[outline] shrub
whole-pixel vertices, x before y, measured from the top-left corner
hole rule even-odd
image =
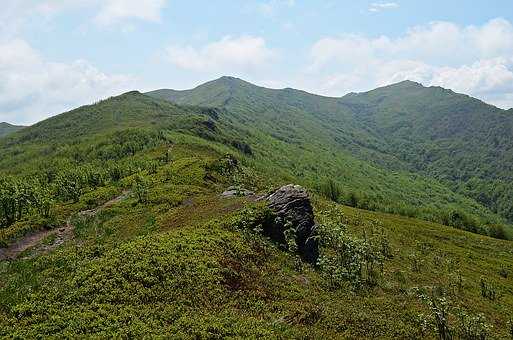
[[[487,282],[484,278],[481,278],[480,282],[481,296],[492,301],[494,301],[499,297],[497,288],[491,283]]]
[[[357,196],[354,192],[351,192],[345,197],[344,202],[346,205],[353,207],[357,207],[359,202],[359,200]]]
[[[448,300],[442,296],[438,296],[433,292],[430,294],[423,293],[419,294],[419,298],[428,306],[429,314],[429,321],[433,326],[434,330],[438,336],[442,340],[449,340],[453,339],[453,334],[454,332],[451,328],[449,323],[450,307]]]
[[[458,334],[461,339],[468,340],[485,340],[488,335],[490,330],[490,326],[486,322],[484,315],[480,314],[476,315],[472,315],[462,310],[457,313],[460,322],[458,329]]]
[[[488,228],[488,235],[494,238],[506,240],[508,239],[508,236],[504,226],[503,225],[499,225],[495,224],[493,225],[489,225]]]
[[[346,225],[341,223],[341,217],[337,220],[327,221],[318,227],[321,253],[319,257],[318,264],[322,272],[327,278],[332,287],[338,287],[344,282],[350,282],[354,289],[358,289],[364,286],[376,286],[383,272],[383,265],[385,260],[389,254],[388,242],[383,241],[384,233],[376,233],[372,228],[370,233],[364,232],[363,238],[359,238],[349,234]]]
[[[445,221],[444,220],[445,224],[451,226],[466,230],[475,232],[477,230],[475,221],[474,221],[468,216],[464,213],[460,211],[454,210],[452,210],[444,217]]]
[[[148,197],[149,183],[148,179],[141,175],[137,175],[133,184],[132,190],[135,195],[137,199],[138,203],[145,203],[148,201]]]
[[[80,197],[80,201],[89,209],[95,208],[106,202],[116,196],[119,192],[118,188],[107,186],[109,187],[102,187],[84,194]]]
[[[244,154],[249,156],[253,155],[253,153],[252,149],[249,144],[246,143],[241,141],[232,141],[231,144],[232,146]]]
[[[339,199],[341,195],[341,190],[338,184],[330,178],[319,186],[319,192],[325,197],[329,199],[334,202],[339,202]]]
[[[404,272],[404,271],[399,270],[395,270],[393,274],[398,283],[398,287],[400,292],[404,294],[405,293],[407,292],[407,278],[405,273]]]
[[[502,265],[499,271],[499,275],[504,278],[508,278],[509,274],[509,271]]]
[[[423,267],[424,267],[424,261],[419,254],[415,253],[413,253],[408,256],[408,257],[410,261],[411,267],[412,272],[419,273],[421,272]]]

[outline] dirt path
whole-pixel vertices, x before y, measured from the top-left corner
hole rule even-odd
[[[67,220],[65,225],[51,230],[44,230],[31,233],[5,248],[0,248],[0,261],[5,260],[12,260],[18,258],[18,256],[27,250],[32,249],[38,254],[46,253],[54,249],[73,237],[73,231],[74,227],[71,223],[71,215]],[[81,211],[77,214],[84,216],[94,216],[100,211],[113,205],[129,197],[130,191],[126,189],[121,195],[113,199],[94,209]],[[52,241],[47,244],[41,242],[46,239]],[[56,236],[52,239],[49,239],[52,235]]]

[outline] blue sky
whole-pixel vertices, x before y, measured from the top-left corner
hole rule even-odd
[[[439,85],[472,95],[503,108],[513,107],[513,4],[509,1],[364,1],[250,0],[244,1],[110,0],[3,0],[0,15],[0,121],[29,124],[80,105],[133,89],[144,91],[159,88],[189,88],[223,75],[237,76],[259,85],[277,88],[292,87],[330,96],[340,96],[353,91],[363,91],[406,79],[418,81],[426,85]]]

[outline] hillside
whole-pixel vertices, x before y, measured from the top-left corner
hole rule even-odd
[[[350,108],[356,118],[370,128],[383,140],[387,141],[388,152],[395,155],[410,166],[413,170],[449,184],[454,190],[473,198],[510,220],[513,218],[513,211],[510,203],[513,198],[512,176],[513,172],[513,115],[511,111],[505,111],[468,96],[438,87],[427,88],[412,82],[405,82],[356,95],[349,95],[342,98],[342,103]]]
[[[326,177],[333,179],[344,197],[339,201],[347,203],[356,201],[357,206],[421,217],[445,223],[452,223],[450,217],[435,217],[433,210],[450,212],[456,210],[478,220],[470,225],[493,221],[488,210],[510,220],[511,183],[508,179],[513,162],[511,157],[513,116],[504,111],[472,98],[439,88],[427,88],[412,82],[405,82],[359,94],[350,94],[341,98],[327,98],[292,89],[275,90],[259,87],[235,78],[224,77],[191,90],[182,91],[164,90],[152,91],[149,95],[181,104],[200,105],[225,108],[227,120],[241,129],[247,130],[247,141],[274,163],[288,163],[282,167],[294,172],[291,177],[309,180],[308,185],[315,186]],[[277,153],[269,152],[279,144],[284,152]]]
[[[379,134],[358,120],[341,99],[320,97],[296,90],[269,90],[227,77],[184,93],[186,104],[175,98],[175,103],[134,91],[58,115],[0,139],[0,338],[82,337],[267,338],[436,338],[443,334],[461,338],[506,338],[512,334],[513,286],[513,243],[422,220],[382,212],[399,212],[434,220],[451,211],[464,212],[480,220],[499,221],[498,217],[475,201],[451,190],[448,184],[413,169],[407,161],[391,153]],[[289,182],[301,183],[309,190],[317,224],[319,258],[315,265],[303,261],[297,250],[297,226],[289,226],[282,242],[273,241],[264,235],[265,226],[277,221],[262,198]],[[220,194],[230,187],[252,191],[256,195],[225,197]],[[351,199],[350,193],[356,193],[354,205],[379,211],[372,212],[339,204]]]
[[[138,143],[137,139],[129,141],[130,136],[123,136],[119,131],[132,131],[135,135],[161,131],[167,129],[185,130],[203,129],[205,122],[214,111],[205,109],[182,106],[178,106],[168,102],[155,100],[136,91],[132,91],[100,102],[92,105],[87,105],[57,116],[52,117],[20,131],[0,141],[0,149],[3,156],[0,160],[0,169],[9,173],[27,173],[32,167],[39,169],[42,162],[49,160],[53,162],[59,159],[73,159],[73,161],[96,160],[98,154],[112,149],[111,143],[113,138],[115,143],[129,142]]]
[[[23,128],[24,128],[24,126],[20,126],[12,125],[8,123],[4,122],[0,122],[0,138],[1,138],[9,134],[17,131]]]

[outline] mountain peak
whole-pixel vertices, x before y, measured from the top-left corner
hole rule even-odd
[[[219,78],[211,81],[204,84],[203,85],[211,84],[215,84],[220,85],[231,87],[238,86],[243,86],[254,85],[242,79],[236,77],[230,76],[223,76]]]
[[[217,81],[230,82],[236,82],[243,81],[242,79],[232,76],[221,76],[221,77],[217,79]],[[214,81],[216,81],[215,79]]]
[[[421,83],[410,80],[406,80],[402,81],[385,86],[383,87],[392,88],[426,88]]]

